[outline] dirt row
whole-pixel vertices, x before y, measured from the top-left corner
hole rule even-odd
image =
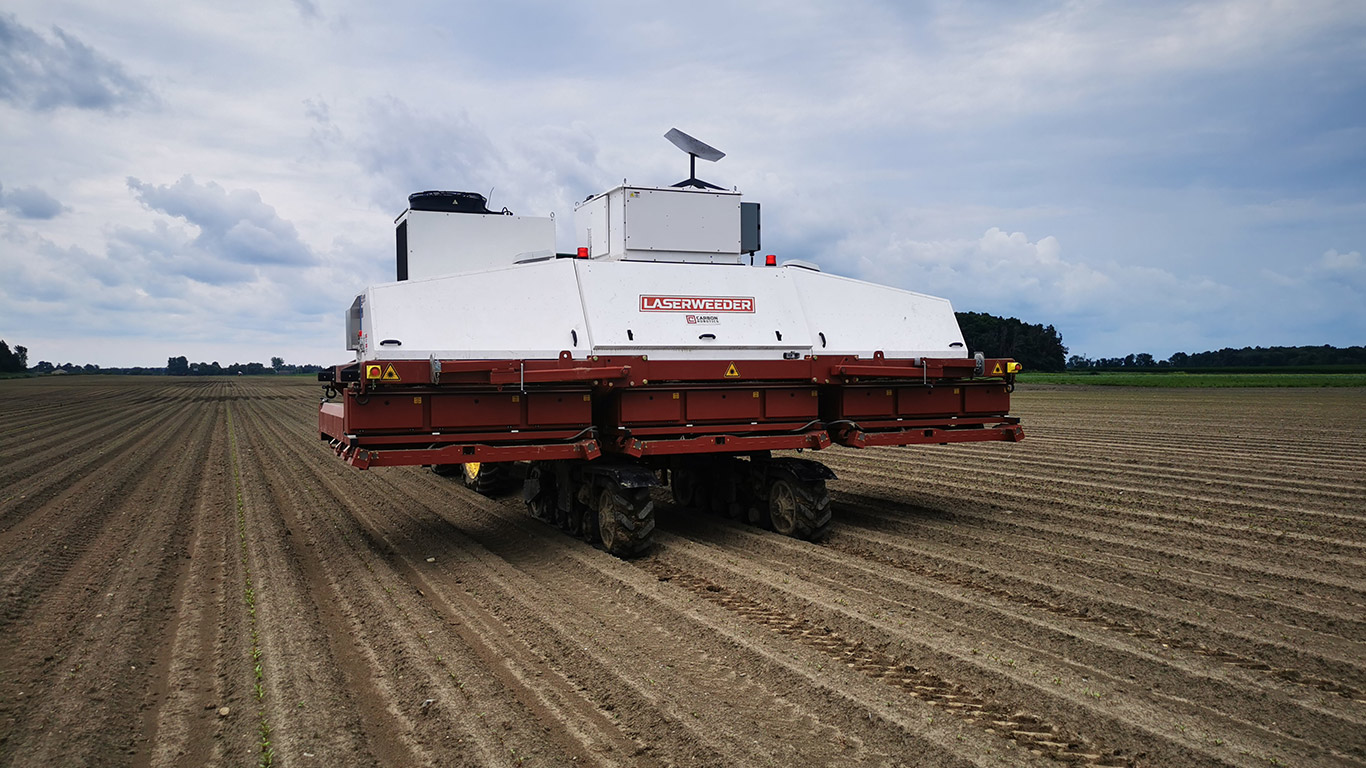
[[[1019,390],[1014,399],[1029,436],[1025,443],[815,453],[832,468],[836,523],[827,540],[812,544],[679,508],[661,491],[657,543],[650,555],[625,562],[527,517],[518,498],[486,499],[419,467],[358,471],[339,462],[316,437],[317,386],[301,380],[80,378],[0,382],[0,661],[0,765],[848,765],[1009,766],[1366,765],[1366,478],[1364,390],[1137,391],[1106,389]]]

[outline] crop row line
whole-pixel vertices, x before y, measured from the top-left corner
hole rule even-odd
[[[727,610],[737,613],[797,642],[830,655],[855,671],[901,689],[911,696],[951,713],[991,733],[997,733],[1031,752],[1063,762],[1109,767],[1133,766],[1133,761],[1121,754],[1099,751],[1081,736],[1066,733],[1038,717],[1022,712],[1010,712],[1000,704],[984,698],[927,670],[899,662],[887,654],[842,636],[833,630],[764,605],[756,600],[731,591],[703,577],[686,572],[658,559],[642,562],[641,567],[655,575],[660,581],[674,583]]]
[[[261,662],[262,653],[256,609],[255,592],[252,573],[249,561],[243,485],[238,457],[238,450],[232,410],[229,404],[227,410],[227,423],[235,496],[236,515],[239,538],[240,558],[244,576],[244,603],[247,611],[251,645],[251,662],[254,666],[254,691],[258,706],[258,768],[270,768],[274,761],[274,752],[270,739],[271,730],[264,703],[265,696],[264,671]]]

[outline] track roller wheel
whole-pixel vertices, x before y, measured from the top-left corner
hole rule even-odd
[[[569,511],[564,515],[562,527],[566,532],[589,543],[595,543],[597,539],[596,507],[597,501],[597,489],[592,480],[576,482],[575,492],[572,497]]]
[[[596,523],[597,532],[604,548],[611,554],[624,557],[640,554],[650,546],[652,533],[655,527],[654,506],[648,488],[629,488],[613,485],[604,485],[598,493]]]
[[[556,523],[557,503],[555,474],[540,462],[534,462],[528,471],[526,483],[524,487],[524,498],[530,515],[539,520],[550,523]]]
[[[554,523],[565,532],[572,536],[578,536],[582,518],[582,509],[576,501],[572,501],[569,510],[556,505]]]
[[[696,468],[685,466],[673,469],[670,473],[670,487],[674,501],[679,505],[685,507],[692,507],[697,504],[701,490],[701,478]]]
[[[510,467],[502,463],[470,462],[461,465],[464,485],[482,495],[493,497],[506,493],[511,484],[512,478]]]
[[[781,534],[804,540],[818,540],[828,533],[832,519],[830,496],[823,480],[801,482],[789,471],[774,472],[768,491],[767,522],[773,530]]]

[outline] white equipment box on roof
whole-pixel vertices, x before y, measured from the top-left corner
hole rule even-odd
[[[520,216],[489,211],[483,196],[476,193],[450,192],[423,192],[410,196],[410,207],[396,221],[397,263],[397,279],[401,281],[508,266],[525,258],[553,256],[555,247],[555,227],[553,218]]]
[[[576,207],[575,220],[579,243],[586,243],[592,259],[741,264],[741,201],[739,192],[705,191],[671,188],[636,187],[623,185],[590,198]]]

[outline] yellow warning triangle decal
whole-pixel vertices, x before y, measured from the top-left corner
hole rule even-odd
[[[1000,363],[997,363],[994,367],[992,371],[992,375],[999,375],[1003,373],[1003,369]]]
[[[385,370],[383,375],[382,380],[387,381],[400,381],[400,378],[392,364],[389,364]]]
[[[737,378],[741,376],[735,364],[732,362],[729,366],[724,375],[724,377],[729,378]]]

